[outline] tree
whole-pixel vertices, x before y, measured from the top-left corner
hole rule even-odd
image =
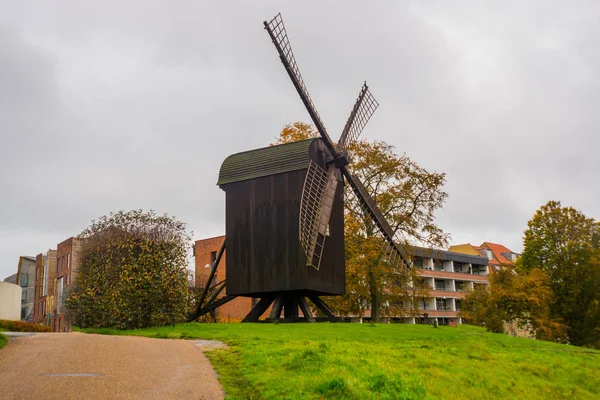
[[[369,142],[362,140],[350,146],[348,150],[352,172],[359,177],[396,233],[400,245],[409,245],[414,242],[433,247],[447,246],[448,236],[435,223],[435,212],[442,207],[447,195],[443,190],[446,174],[427,171],[405,155],[397,155],[393,146],[383,142]],[[377,321],[382,314],[394,314],[401,308],[414,308],[417,299],[422,295],[415,272],[389,265],[381,255],[384,242],[381,235],[366,212],[361,206],[348,187],[345,193],[346,221],[345,226],[347,278],[347,293],[344,297],[330,299],[332,307],[342,313],[362,313],[370,305],[372,319]],[[285,125],[275,145],[318,136],[317,132],[311,125],[298,122]],[[417,286],[410,287],[408,281],[414,281]]]
[[[72,324],[82,327],[114,327],[122,329],[129,329],[168,324],[184,320],[187,312],[188,288],[187,255],[191,244],[191,236],[185,229],[185,224],[167,215],[160,216],[151,211],[134,210],[127,212],[121,211],[99,218],[78,236],[82,239],[81,264],[74,286],[65,303]]]
[[[524,329],[539,339],[546,340],[562,340],[564,336],[564,326],[551,317],[550,306],[553,296],[548,275],[543,271],[538,269],[528,272],[523,271],[519,272],[510,266],[506,266],[490,275],[489,280],[489,287],[485,285],[476,285],[472,291],[468,293],[461,303],[460,315],[472,324],[485,326],[488,331],[500,333],[505,331],[505,324],[517,324],[519,328]]]
[[[600,224],[572,207],[563,207],[559,201],[550,201],[537,211],[528,223],[528,227],[524,234],[524,250],[521,258],[522,268],[526,271],[542,270],[548,275],[554,296],[551,306],[552,316],[563,321],[567,327],[567,334],[569,342],[575,345],[600,347],[600,273]]]
[[[299,121],[285,125],[274,143],[271,144],[271,146],[281,144],[293,142],[302,140],[310,138],[314,138],[319,136],[318,132],[312,125]]]

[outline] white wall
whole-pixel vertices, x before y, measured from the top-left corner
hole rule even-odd
[[[0,319],[19,321],[21,314],[20,312],[21,308],[21,294],[22,290],[20,286],[5,282],[0,282]]]

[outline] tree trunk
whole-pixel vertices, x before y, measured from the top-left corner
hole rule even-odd
[[[380,297],[376,278],[374,272],[371,267],[368,274],[369,278],[370,291],[371,299],[371,322],[379,322],[380,318]]]

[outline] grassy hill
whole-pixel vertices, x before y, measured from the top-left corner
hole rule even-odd
[[[398,324],[384,325],[356,324],[202,324],[193,323],[131,331],[91,330],[87,332],[135,335],[166,338],[197,338],[223,340],[231,347],[207,353],[220,377],[221,383],[230,398],[297,399],[399,399],[466,399],[514,398],[539,399],[585,399],[600,398],[600,351],[488,333],[477,327],[463,325],[456,328]]]

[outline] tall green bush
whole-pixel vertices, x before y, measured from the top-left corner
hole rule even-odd
[[[73,324],[82,327],[110,327],[129,329],[164,325],[185,320],[187,305],[188,275],[187,271],[188,251],[191,247],[191,235],[186,231],[185,224],[167,215],[160,216],[152,211],[135,210],[127,212],[120,211],[100,218],[78,236],[83,240],[80,257],[81,263],[77,279],[65,302],[68,315]]]

